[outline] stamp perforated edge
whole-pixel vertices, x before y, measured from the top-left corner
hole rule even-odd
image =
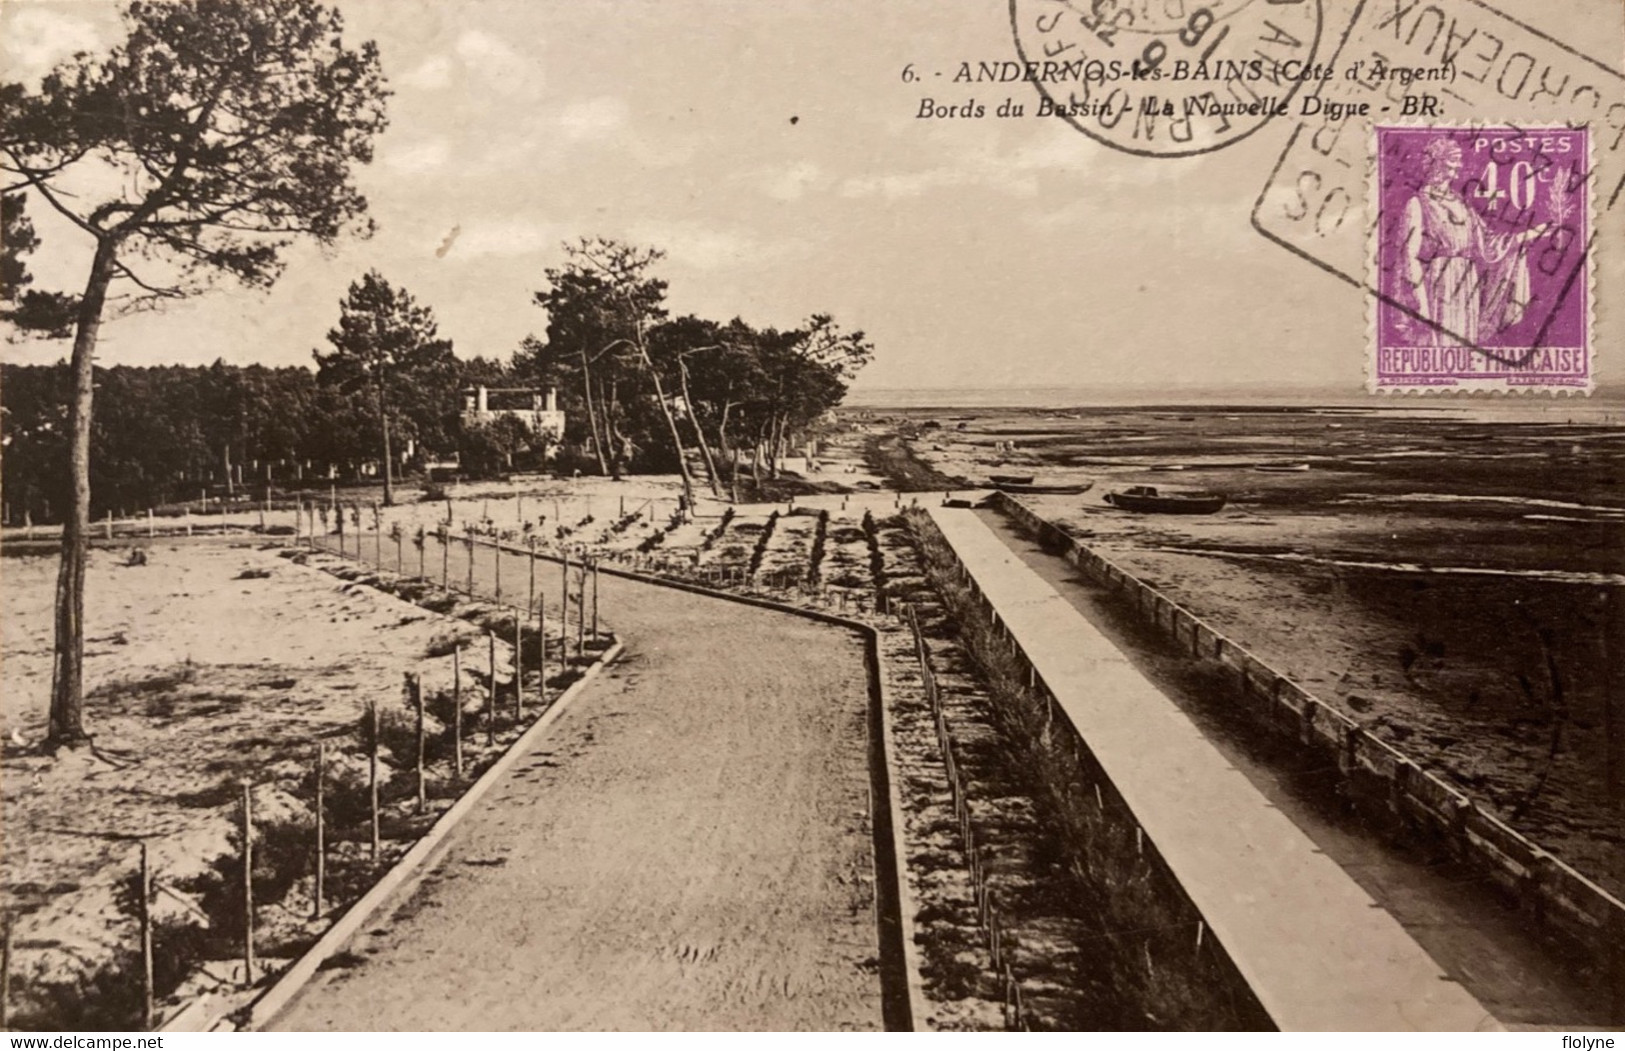
[[[1595,249],[1599,238],[1596,221],[1597,169],[1595,163],[1595,139],[1589,121],[1570,126],[1569,130],[1584,130],[1586,177],[1585,213],[1586,245],[1581,266],[1584,301],[1584,347],[1587,364],[1585,385],[1547,384],[1510,385],[1505,379],[1470,380],[1450,385],[1416,384],[1379,384],[1375,365],[1379,349],[1379,310],[1384,299],[1379,278],[1381,222],[1378,138],[1380,128],[1518,128],[1515,124],[1488,121],[1440,123],[1400,120],[1380,122],[1372,119],[1367,130],[1364,207],[1367,211],[1364,282],[1361,291],[1365,299],[1364,366],[1365,392],[1388,397],[1457,398],[1481,399],[1487,396],[1522,398],[1586,398],[1594,392],[1597,382],[1595,326],[1597,305]]]

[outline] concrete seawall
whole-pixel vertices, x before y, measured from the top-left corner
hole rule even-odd
[[[1194,934],[1183,953],[1212,958],[1214,942],[1272,1026],[1288,1031],[1475,1030],[1499,1028],[1495,1018],[1319,846],[1224,757],[1188,716],[1049,582],[1023,563],[986,521],[969,511],[933,510],[916,517],[922,542],[938,549],[931,561],[947,567],[946,587],[965,593],[964,614],[1004,679],[1014,670],[1050,713],[1049,739],[1086,758],[1083,788],[1047,775],[1052,793],[1063,797],[1062,818],[1070,823],[1090,813],[1117,811],[1108,835],[1079,839],[1076,848],[1087,866],[1126,869],[1129,878],[1106,881],[1108,930],[1138,919],[1137,927]],[[1158,1006],[1156,1024],[1188,1029],[1215,988],[1199,984],[1156,988],[1154,999],[1179,996],[1198,1009],[1170,1017]],[[1146,941],[1148,975],[1183,966],[1176,944]],[[1180,894],[1190,903],[1188,913],[1174,907]],[[1240,1018],[1230,1027],[1261,1027]],[[1125,843],[1117,830],[1132,826]]]
[[[1174,647],[1223,670],[1235,701],[1272,734],[1338,771],[1338,791],[1369,821],[1393,835],[1437,849],[1483,873],[1512,905],[1524,911],[1543,935],[1558,939],[1608,979],[1615,1020],[1625,1020],[1625,903],[1550,854],[1426,770],[1404,752],[1370,735],[1359,723],[1283,675],[1187,609],[1064,532],[1015,498],[998,492],[994,505],[1024,532],[1118,596]]]

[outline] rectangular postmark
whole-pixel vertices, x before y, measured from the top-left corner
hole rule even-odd
[[[1367,389],[1379,392],[1509,392],[1590,393],[1598,377],[1594,348],[1620,336],[1621,318],[1599,318],[1597,287],[1619,279],[1619,244],[1601,235],[1625,188],[1625,76],[1538,29],[1477,0],[1362,0],[1325,63],[1333,73],[1320,82],[1253,208],[1252,226],[1266,238],[1367,295]],[[1409,71],[1443,71],[1442,79],[1417,80]]]
[[[1372,151],[1369,283],[1378,293],[1372,301],[1370,381],[1376,390],[1450,389],[1589,388],[1591,384],[1591,239],[1588,127],[1376,126]]]

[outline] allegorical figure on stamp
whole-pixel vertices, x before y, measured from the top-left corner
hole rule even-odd
[[[1402,218],[1403,252],[1400,273],[1419,314],[1431,324],[1420,325],[1417,343],[1426,346],[1480,346],[1520,321],[1531,296],[1527,248],[1551,229],[1549,222],[1515,233],[1493,232],[1455,187],[1463,164],[1461,145],[1449,138],[1435,138],[1427,144],[1422,158],[1423,186],[1407,201]]]

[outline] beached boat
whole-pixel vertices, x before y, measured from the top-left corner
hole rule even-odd
[[[1024,475],[1014,474],[990,473],[988,477],[991,484],[997,486],[1005,484],[1022,485],[1031,485],[1034,481],[1034,475],[1028,474]]]
[[[1088,492],[1092,487],[1092,481],[1073,484],[1014,483],[996,483],[992,487],[1004,492],[1014,494],[1049,495],[1076,495]]]
[[[1120,509],[1142,513],[1207,514],[1217,512],[1225,506],[1226,496],[1217,493],[1192,491],[1172,492],[1160,491],[1154,486],[1132,486],[1119,490],[1115,490],[1105,495],[1104,499],[1109,504]]]
[[[1304,472],[1310,470],[1310,465],[1306,462],[1290,462],[1286,463],[1262,463],[1254,466],[1254,470],[1264,472],[1277,473]]]

